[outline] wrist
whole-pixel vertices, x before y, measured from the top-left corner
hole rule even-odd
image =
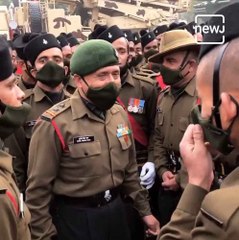
[[[196,186],[200,187],[207,191],[209,191],[212,183],[210,179],[211,178],[204,179],[200,179],[193,177],[190,178],[189,176],[189,183]]]

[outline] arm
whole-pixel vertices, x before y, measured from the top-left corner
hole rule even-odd
[[[49,239],[56,234],[56,230],[52,222],[52,219],[49,210],[53,194],[52,190],[53,188],[54,180],[56,177],[58,170],[61,153],[61,148],[59,140],[56,136],[54,129],[50,122],[42,120],[37,123],[34,129],[32,137],[30,144],[29,153],[28,180],[27,182],[26,201],[32,216],[31,224],[32,230],[32,239]]]
[[[0,206],[1,204],[0,211],[0,227],[1,239],[8,240],[15,240],[18,238],[17,235],[18,230],[16,217],[17,217],[12,205],[10,204],[12,204],[5,193],[4,194],[0,194]]]

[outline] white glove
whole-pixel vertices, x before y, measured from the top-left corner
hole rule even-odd
[[[143,165],[140,175],[140,180],[141,180],[140,184],[144,186],[145,187],[147,188],[145,189],[150,189],[153,185],[155,181],[156,173],[155,168],[155,164],[151,162],[147,162]]]

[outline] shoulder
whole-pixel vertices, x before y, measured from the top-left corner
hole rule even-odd
[[[147,75],[143,75],[138,72],[137,73],[133,73],[132,75],[132,79],[133,78],[139,81],[143,84],[145,85],[149,85],[153,86],[155,85],[155,81],[152,79]]]
[[[205,217],[214,222],[220,227],[225,228],[223,227],[227,227],[233,217],[239,210],[239,186],[232,186],[234,187],[230,187],[224,188],[210,192],[205,198],[202,204],[201,210],[201,214]]]
[[[55,118],[59,116],[63,113],[68,109],[69,109],[71,105],[70,98],[66,98],[68,99],[64,100],[57,104],[52,107],[43,113],[40,118],[43,120],[47,121],[51,121]]]

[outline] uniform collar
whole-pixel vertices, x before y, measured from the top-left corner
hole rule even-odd
[[[79,91],[76,91],[74,93],[71,97],[70,100],[71,101],[72,115],[73,120],[75,120],[81,118],[82,118],[87,115],[88,117],[97,121],[103,122],[108,121],[108,120],[111,116],[112,115],[116,114],[119,110],[114,107],[113,107],[109,110],[106,111],[106,119],[105,121],[96,116],[94,113],[89,110],[83,101],[80,95]]]
[[[126,84],[128,84],[134,87],[135,85],[134,80],[133,80],[131,72],[128,70],[128,75],[127,73],[126,79],[123,85]]]
[[[42,89],[37,85],[33,88],[33,90],[35,102],[39,102],[44,98],[46,98],[44,97],[48,98]]]

